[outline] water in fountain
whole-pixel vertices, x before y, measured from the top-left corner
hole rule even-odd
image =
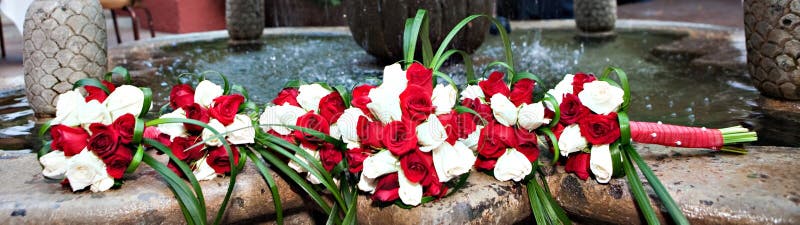
[[[769,130],[760,130],[762,139],[758,145],[798,145],[798,126],[765,118],[755,109],[758,93],[750,84],[745,70],[714,71],[691,67],[686,59],[664,59],[653,56],[651,51],[654,47],[677,40],[680,36],[673,33],[638,31],[620,31],[615,38],[603,41],[590,41],[577,39],[574,30],[515,30],[511,36],[518,70],[529,71],[542,77],[545,82],[544,87],[550,88],[567,73],[582,72],[599,74],[607,65],[613,65],[624,69],[629,75],[632,87],[632,102],[631,115],[633,120],[652,121],[695,126],[724,127],[744,124],[757,127],[769,127],[780,132],[763,133]],[[376,83],[380,76],[383,66],[357,46],[347,34],[312,33],[299,35],[264,36],[262,45],[248,46],[230,46],[226,40],[180,44],[163,48],[159,58],[135,63],[156,69],[156,79],[148,78],[150,87],[155,89],[158,107],[167,99],[169,87],[179,81],[178,74],[195,73],[212,70],[226,74],[232,82],[246,86],[256,103],[264,103],[273,97],[287,81],[301,79],[310,82],[320,81],[351,87],[361,82]],[[0,143],[7,143],[10,137],[25,140],[34,140],[29,131],[32,126],[30,112],[25,110],[5,110],[16,104],[26,104],[16,94],[2,100]],[[499,37],[490,37],[474,55],[473,60],[479,73],[484,70],[483,66],[503,56]],[[457,64],[443,69],[454,76],[457,82],[464,83],[463,65]],[[0,149],[13,148],[7,144],[1,144]]]

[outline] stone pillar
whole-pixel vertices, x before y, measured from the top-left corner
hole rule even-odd
[[[56,96],[72,89],[73,84],[82,78],[91,77],[101,77],[106,70],[107,58],[107,45],[106,22],[101,6],[97,0],[37,0],[31,4],[27,12],[24,27],[23,65],[27,97],[37,117],[47,117],[55,115]]]
[[[574,14],[576,26],[583,34],[592,35],[612,34],[614,29],[617,16],[616,0],[574,0]]]
[[[800,55],[800,0],[744,0],[744,11],[747,57],[748,70],[754,84],[763,95],[784,100],[800,100],[800,69],[798,59]]]
[[[226,27],[231,40],[253,40],[258,39],[261,35],[265,26],[264,11],[264,0],[226,0]],[[315,15],[307,15],[311,17]]]

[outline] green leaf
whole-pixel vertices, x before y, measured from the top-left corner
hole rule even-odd
[[[148,165],[164,178],[167,183],[169,188],[172,190],[176,197],[186,220],[187,224],[206,224],[205,218],[205,205],[199,203],[198,199],[193,195],[184,181],[174,173],[167,167],[148,155],[144,155],[143,162]]]
[[[553,95],[549,93],[546,93],[546,97],[542,100],[549,103],[553,106],[554,116],[548,126],[551,128],[557,126],[560,120],[560,107],[558,103]]]
[[[132,82],[131,77],[129,72],[126,68],[118,66],[114,68],[113,67],[112,71],[108,72],[104,75],[104,80],[111,82],[114,74],[122,75],[124,80],[126,84],[132,84]]]
[[[483,125],[487,125],[488,123],[481,115],[472,109],[467,107],[458,105],[459,106],[455,106],[454,109],[457,113],[468,113],[472,114],[481,119],[481,121]]]
[[[649,198],[632,164],[627,148],[630,148],[630,145],[624,145],[621,147],[626,148],[623,152],[625,159],[623,164],[625,173],[631,188],[631,192],[647,223],[652,225],[660,223],[652,207],[651,207]]]
[[[340,209],[340,208],[338,205],[334,205],[332,210],[330,214],[328,216],[326,223],[326,225],[330,225],[341,224],[341,221],[338,220],[338,216]]]
[[[144,138],[144,143],[152,147],[166,155],[177,165],[179,170],[184,174],[186,178],[190,183],[195,193],[194,195],[197,200],[197,205],[203,206],[201,211],[202,217],[198,217],[203,219],[203,224],[205,224],[206,213],[204,197],[202,193],[202,189],[199,184],[190,167],[185,163],[179,159],[173,154],[171,149],[160,142],[159,141],[147,138]],[[152,167],[154,166],[149,163],[145,160],[150,156],[146,155],[143,158],[143,162]],[[180,180],[180,178],[173,172],[167,168],[171,174],[172,174]],[[181,183],[185,185],[182,180],[181,179]]]
[[[149,111],[151,106],[152,106],[152,92],[150,88],[143,87],[141,88],[140,88],[143,93],[144,98],[142,108],[139,117],[141,118],[145,116]]]
[[[620,112],[616,115],[618,116],[618,120],[620,127],[620,144],[623,146],[632,144],[631,143],[631,135],[629,118],[626,112]]]
[[[687,225],[690,224],[687,218],[683,214],[680,208],[663,185],[658,178],[646,163],[633,148],[627,148],[629,157],[636,163],[639,169],[645,177],[650,184],[661,201],[669,213],[672,219],[675,224]]]
[[[511,74],[515,73],[513,67],[505,62],[499,61],[495,61],[490,63],[485,66],[482,74],[482,78],[486,78],[486,73],[490,72],[492,67],[498,67],[505,68],[509,74]],[[508,79],[509,83],[511,80],[512,82],[513,76],[509,76]]]
[[[342,223],[342,224],[347,225],[353,225],[357,224],[357,211],[358,207],[357,202],[357,197],[358,195],[354,193],[351,197],[350,203],[347,205],[349,206],[345,215],[345,217]]]
[[[334,87],[335,89],[339,94],[343,101],[345,105],[345,108],[350,108],[351,99],[352,97],[350,93],[345,87],[341,85],[338,85]]]
[[[45,122],[39,130],[38,133],[39,138],[42,140],[42,147],[37,153],[37,159],[50,152],[51,150],[50,141],[44,141],[46,140],[45,135],[51,126],[51,120],[50,120],[46,122]]]
[[[612,163],[612,177],[621,177],[625,175],[623,168],[624,159],[623,158],[622,151],[620,147],[620,143],[618,142],[613,142],[609,147]]]
[[[218,75],[223,81],[223,95],[227,95],[229,94],[231,89],[231,85],[229,81],[225,75],[220,72],[216,71],[205,71],[199,74],[200,76],[201,81],[206,79],[205,75],[211,73]]]
[[[514,62],[512,56],[510,40],[506,31],[503,25],[496,19],[489,16],[483,15],[472,15],[462,20],[455,26],[451,30],[448,34],[443,40],[432,60],[431,63],[436,64],[441,60],[444,53],[450,43],[455,37],[458,33],[461,30],[469,24],[473,20],[478,18],[483,17],[487,18],[491,22],[499,29],[504,48],[505,58],[505,62],[507,62],[511,71],[514,71],[512,66]]]
[[[73,90],[86,86],[91,86],[99,88],[105,92],[106,94],[110,94],[109,90],[106,86],[102,84],[102,82],[94,78],[83,78],[74,83],[73,88]]]
[[[547,216],[544,210],[538,195],[536,192],[536,185],[538,185],[534,179],[529,179],[528,184],[527,182],[526,188],[528,193],[529,201],[536,224],[548,224],[546,218]]]
[[[283,219],[283,211],[282,204],[279,193],[277,184],[276,184],[271,171],[255,154],[253,149],[249,149],[246,153],[248,158],[254,163],[257,169],[261,174],[270,190],[272,197],[276,213],[276,223],[280,225],[284,224]]]
[[[423,54],[423,65],[430,68],[431,62],[430,57],[432,53],[428,32],[429,27],[426,13],[428,12],[423,9],[419,9],[417,12],[415,17],[407,19],[403,39],[404,41],[403,46],[405,61],[409,66],[413,62],[415,53],[417,41],[422,34]]]
[[[435,72],[439,71],[440,67],[442,66],[451,55],[458,54],[461,56],[464,62],[464,66],[466,70],[466,78],[469,83],[476,82],[472,60],[470,55],[464,51],[455,49],[450,50],[446,51],[439,62],[433,66],[432,70]],[[455,89],[458,90],[458,88]]]
[[[133,173],[137,169],[139,165],[142,160],[144,153],[144,148],[142,144],[139,144],[129,165],[124,173]]]
[[[300,186],[309,196],[313,201],[317,203],[326,214],[330,214],[332,210],[331,207],[310,184],[293,169],[289,168],[284,162],[268,151],[264,150],[257,150],[258,153],[267,161],[278,169],[282,173],[289,177],[292,182]],[[286,150],[279,146],[268,141],[262,140],[256,142],[274,151],[284,155],[290,154]],[[258,140],[261,137],[257,137]]]
[[[558,161],[560,156],[560,149],[558,145],[558,140],[554,133],[552,132],[550,128],[546,127],[543,127],[539,128],[539,131],[543,133],[548,137],[552,147],[553,151],[553,159],[551,163],[551,165],[555,165]]]
[[[458,90],[458,88],[456,84],[452,79],[451,77],[443,73],[438,71],[434,71],[433,74],[436,77],[442,78],[443,79],[449,83],[454,89],[454,90]]]
[[[300,80],[290,80],[292,81],[288,81],[284,86],[284,88],[299,88],[301,86],[307,84],[304,81]]]

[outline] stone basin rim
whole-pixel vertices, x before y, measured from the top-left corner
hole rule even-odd
[[[723,33],[732,34],[741,30],[736,28],[723,26],[699,23],[671,21],[645,20],[633,19],[621,19],[616,22],[616,30],[627,31],[638,30],[668,32],[684,34],[688,31],[697,31],[707,33]],[[219,30],[203,32],[182,34],[160,37],[133,42],[124,43],[109,49],[115,53],[124,53],[128,51],[137,51],[143,48],[159,48],[184,43],[203,41],[209,41],[219,39],[228,38],[227,30]],[[289,27],[267,28],[263,29],[263,36],[290,35],[311,35],[315,34],[340,35],[350,35],[349,29],[345,26],[337,26],[333,27]],[[512,21],[510,24],[512,28],[512,32],[517,29],[576,29],[574,19],[565,19],[563,20],[519,21]],[[115,55],[111,53],[108,55]]]

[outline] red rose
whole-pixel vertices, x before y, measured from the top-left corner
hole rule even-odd
[[[121,179],[128,167],[133,157],[132,150],[128,148],[123,145],[119,145],[115,153],[107,158],[104,158],[103,161],[106,165],[106,168],[109,175],[110,176],[116,179]]]
[[[210,120],[209,110],[205,109],[200,105],[196,103],[192,103],[187,106],[182,107],[186,114],[186,118],[190,119],[197,120],[206,124],[208,124]],[[184,123],[184,126],[188,132],[197,134],[203,131],[204,129],[203,127],[198,125],[192,124]]]
[[[505,153],[505,149],[515,146],[517,143],[516,136],[514,128],[493,122],[485,127],[481,132],[478,143],[478,153],[488,158],[498,158]]]
[[[182,108],[194,104],[194,89],[187,84],[180,84],[172,87],[169,98],[170,102],[170,106],[174,109]]]
[[[166,134],[160,132],[157,127],[153,126],[149,126],[144,129],[143,138],[151,139],[156,140],[162,144],[166,146],[168,146],[172,143],[170,140],[170,136]]]
[[[415,62],[407,69],[406,73],[406,77],[409,85],[417,85],[419,86],[428,93],[432,93],[433,89],[432,76],[433,72],[429,69],[420,64]]]
[[[515,104],[515,106],[519,106],[524,103],[529,104],[533,103],[533,94],[535,86],[535,81],[531,79],[522,79],[518,81],[514,84],[509,96],[511,102]]]
[[[400,164],[406,178],[410,181],[414,183],[419,183],[428,176],[433,173],[436,173],[433,164],[432,155],[429,153],[423,153],[418,149],[414,149],[409,153],[401,157],[400,158]]]
[[[489,159],[483,156],[479,155],[476,159],[475,166],[476,168],[486,170],[493,170],[497,160],[497,158],[491,159]]]
[[[108,89],[109,93],[108,93],[107,93],[100,88],[93,86],[84,86],[84,88],[88,94],[85,98],[85,102],[88,102],[92,100],[96,100],[102,103],[107,98],[109,94],[115,90],[115,86],[111,83],[107,81],[104,80],[100,82]]]
[[[372,198],[373,201],[386,202],[391,202],[399,199],[399,182],[397,173],[393,173],[380,177],[376,178],[377,180]]]
[[[443,183],[439,181],[439,178],[436,172],[431,172],[420,184],[426,189],[422,196],[429,196],[436,197],[440,198],[445,196],[447,192],[447,187]]]
[[[220,146],[213,149],[209,150],[208,155],[206,162],[214,169],[216,173],[221,174],[229,173],[231,169],[230,158],[224,146]],[[234,157],[234,164],[239,164],[239,153],[237,149],[234,145],[230,145],[230,147]]]
[[[574,75],[573,80],[572,87],[573,85],[573,93],[576,95],[580,93],[583,89],[583,85],[586,83],[591,82],[596,80],[596,78],[591,74],[578,73]]]
[[[473,115],[469,113],[461,113],[456,115],[455,124],[458,138],[466,138],[477,129],[477,126],[474,120],[472,119]]]
[[[135,118],[132,114],[128,113],[121,116],[114,121],[111,126],[119,134],[120,140],[123,144],[129,144],[132,140],[136,122]]]
[[[376,121],[372,122],[368,120],[366,116],[360,116],[357,123],[357,134],[362,145],[374,148],[376,149],[384,147],[382,140],[384,129],[381,123]]]
[[[354,149],[350,149],[346,152],[346,156],[348,164],[349,171],[352,173],[357,173],[362,171],[363,167],[363,161],[370,155],[368,150],[360,148],[352,148]]]
[[[202,158],[204,154],[203,150],[204,144],[198,144],[202,139],[199,137],[193,136],[195,137],[175,137],[169,146],[173,154],[180,160],[187,162],[191,162]],[[194,147],[190,149],[193,145]]]
[[[588,142],[594,145],[600,145],[613,143],[615,141],[620,138],[620,130],[616,112],[613,112],[608,115],[591,114],[584,117],[579,121],[579,124],[582,136],[585,137]]]
[[[116,151],[119,144],[119,135],[115,130],[108,126],[104,125],[100,123],[95,123],[90,125],[90,129],[92,136],[90,137],[87,149],[94,152],[96,154],[102,159],[106,159],[114,155]]]
[[[214,99],[212,105],[209,110],[209,114],[214,118],[221,122],[224,126],[230,125],[233,121],[239,109],[239,107],[244,101],[244,96],[237,94],[231,95],[225,95],[218,97]]]
[[[334,124],[338,119],[344,112],[345,106],[344,102],[341,96],[338,92],[332,92],[326,96],[321,99],[319,103],[319,114],[329,122]]]
[[[357,108],[361,109],[365,115],[370,115],[371,113],[369,109],[365,106],[372,101],[368,96],[369,92],[376,86],[364,84],[354,88],[352,94],[351,106]]]
[[[319,154],[320,160],[324,168],[329,172],[341,162],[343,158],[342,153],[336,149],[334,145],[329,143],[325,143],[319,150]]]
[[[581,103],[577,95],[569,94],[565,94],[562,101],[559,106],[560,112],[560,123],[567,125],[573,124],[577,122],[582,118],[590,114],[590,110]]]
[[[513,147],[518,151],[527,157],[530,162],[534,162],[538,157],[539,155],[538,142],[536,133],[529,131],[525,129],[516,129],[517,144]]]
[[[590,154],[588,153],[579,152],[570,155],[567,159],[565,169],[566,172],[572,172],[576,174],[579,178],[583,180],[587,180],[589,176],[590,158]]]
[[[327,120],[318,114],[314,114],[313,111],[305,114],[297,118],[296,126],[307,128],[324,133],[325,134],[329,134],[330,125]],[[323,142],[324,140],[315,136],[299,130],[295,130],[294,133],[295,138],[301,141],[305,147],[312,149],[317,149],[317,146]]]
[[[454,111],[451,111],[451,113],[439,115],[438,118],[443,125],[448,136],[446,141],[452,145],[460,138],[467,138],[469,134],[470,134],[476,130],[476,125],[473,119],[473,115],[468,113],[464,113],[458,114]]]
[[[50,128],[50,133],[52,137],[51,148],[54,150],[60,150],[64,152],[65,156],[69,157],[80,153],[83,149],[87,147],[88,143],[89,135],[85,130],[79,127],[72,127],[61,125],[55,125]]]
[[[480,81],[478,84],[483,91],[487,101],[494,95],[498,93],[502,94],[509,97],[510,92],[509,88],[506,84],[504,80],[504,74],[501,72],[494,71],[496,72],[492,72],[487,80]]]
[[[299,93],[298,89],[294,88],[284,88],[284,89],[280,91],[275,99],[273,99],[272,103],[276,105],[283,105],[284,103],[288,103],[291,105],[300,107],[299,106],[299,104],[296,99],[299,94]]]
[[[288,142],[293,144],[297,144],[297,139],[295,139],[294,135],[290,133],[291,134],[286,135],[282,135],[278,133],[273,130],[269,130],[267,133],[274,136],[278,137]]]
[[[417,140],[415,128],[404,122],[400,121],[395,121],[384,126],[383,133],[386,137],[382,139],[384,146],[396,156],[402,156],[417,148]]]
[[[464,99],[461,105],[471,109],[478,113],[478,115],[488,122],[494,121],[494,119],[491,107],[489,105],[481,103],[480,99],[475,98],[473,99]],[[474,115],[470,114],[473,119],[474,123],[479,124],[483,124],[480,118]]]
[[[431,92],[428,92],[418,85],[410,84],[400,95],[400,107],[402,111],[403,120],[411,121],[415,124],[418,124],[427,119],[430,114],[434,112],[435,109],[432,104],[431,99]]]

